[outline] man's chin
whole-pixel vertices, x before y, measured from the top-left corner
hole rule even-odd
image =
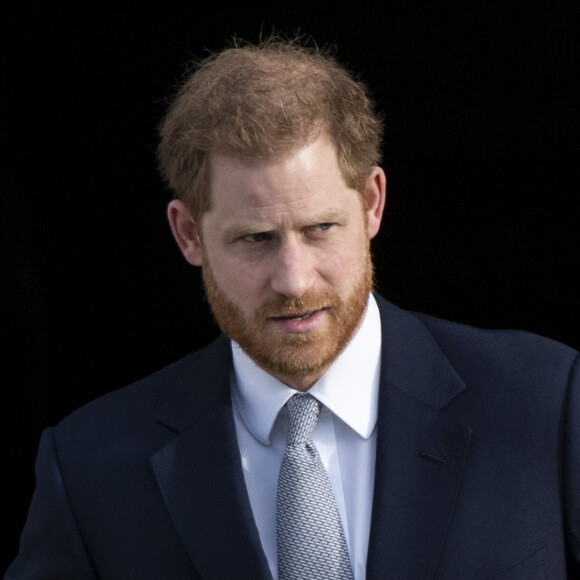
[[[271,374],[279,378],[284,377],[294,379],[304,379],[314,376],[319,377],[332,363],[340,353],[342,349],[332,345],[317,333],[310,334],[291,334],[285,337],[283,342],[279,340],[264,341],[268,347],[240,344],[248,356],[254,360],[258,365]]]

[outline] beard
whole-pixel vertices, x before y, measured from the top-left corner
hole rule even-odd
[[[343,300],[334,290],[309,291],[300,299],[290,299],[280,294],[248,314],[244,313],[240,307],[226,297],[215,278],[207,256],[204,251],[202,270],[206,294],[216,321],[223,332],[234,341],[261,367],[274,376],[297,378],[313,377],[317,380],[348,344],[361,322],[373,284],[373,264],[368,250],[350,295]],[[271,318],[286,317],[317,311],[325,309],[325,324],[311,332],[297,333],[286,332],[272,324]]]

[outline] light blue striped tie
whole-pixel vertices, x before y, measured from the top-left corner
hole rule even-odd
[[[279,580],[352,580],[353,576],[344,533],[329,478],[311,437],[319,416],[321,404],[310,395],[293,395],[286,404],[289,414],[289,427],[285,452],[279,473],[277,499],[277,531]]]

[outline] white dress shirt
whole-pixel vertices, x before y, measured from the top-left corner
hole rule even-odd
[[[318,423],[313,433],[313,439],[330,478],[348,545],[355,580],[365,580],[366,564],[371,516],[376,448],[376,430],[381,341],[380,317],[376,301],[371,294],[361,326],[345,349],[326,372],[308,391],[324,405]],[[285,447],[288,419],[284,404],[296,391],[281,382],[255,364],[236,343],[232,342],[233,359],[232,392],[235,421],[246,485],[259,534],[274,580],[278,579],[276,535],[276,494],[278,474]]]

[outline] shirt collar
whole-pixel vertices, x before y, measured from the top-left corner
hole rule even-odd
[[[348,345],[320,379],[307,391],[363,438],[370,438],[376,423],[381,354],[381,329],[380,316],[375,299],[370,295],[362,323]],[[280,410],[289,398],[297,392],[262,369],[246,354],[236,342],[232,341],[234,378],[232,391],[235,404],[246,427],[262,444],[269,445],[270,433]]]

